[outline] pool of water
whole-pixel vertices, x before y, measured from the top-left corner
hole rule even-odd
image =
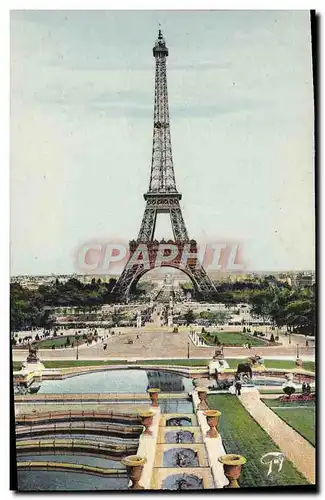
[[[193,467],[198,467],[199,463],[197,454],[194,450],[187,448],[173,448],[164,452],[163,459],[163,467],[171,467],[169,468],[182,467],[186,468]]]
[[[77,394],[92,393],[96,394],[101,393],[133,393],[137,394],[145,392],[148,387],[158,387],[163,392],[189,392],[193,390],[192,380],[177,374],[170,373],[165,371],[152,371],[132,369],[107,371],[91,373],[81,374],[62,380],[46,380],[42,382],[38,394]]]
[[[103,477],[81,473],[50,471],[24,471],[20,470],[17,474],[18,491],[76,491],[99,490],[126,490],[128,486],[128,477]]]
[[[203,489],[203,483],[202,479],[201,479],[196,476],[192,474],[187,474],[183,474],[171,475],[164,479],[162,483],[162,490],[189,490],[193,489],[195,490],[199,489]]]
[[[161,410],[161,413],[165,414],[168,413],[182,413],[189,414],[193,413],[193,405],[191,401],[181,400],[168,400],[160,399],[159,402],[159,406]]]
[[[252,381],[253,384],[257,386],[281,386],[284,384],[285,380],[277,380],[270,378],[253,378]]]
[[[74,463],[102,467],[116,469],[126,469],[118,460],[105,459],[105,458],[86,455],[74,454],[71,453],[67,454],[40,454],[34,453],[32,454],[17,455],[17,461],[21,462],[24,461],[48,461],[55,462]],[[33,473],[33,471],[29,471],[29,472]]]
[[[173,426],[185,427],[186,426],[192,426],[192,419],[187,417],[172,417],[166,420],[166,427]]]

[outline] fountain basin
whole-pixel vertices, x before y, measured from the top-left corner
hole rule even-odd
[[[190,448],[172,448],[165,451],[163,455],[163,467],[167,467],[171,468],[178,467],[186,468],[193,467],[198,467],[199,465],[198,453]]]
[[[172,431],[166,432],[165,436],[164,437],[164,442],[167,443],[171,443],[175,444],[182,443],[194,443],[195,441],[194,433],[193,432],[181,430],[182,431]]]
[[[196,476],[192,474],[188,474],[184,473],[185,474],[176,474],[168,476],[163,480],[161,485],[161,489],[166,490],[179,490],[177,491],[186,490],[192,490],[203,489],[203,479]]]

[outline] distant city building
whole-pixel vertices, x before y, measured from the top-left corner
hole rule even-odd
[[[292,286],[297,287],[295,288],[306,287],[310,287],[314,285],[315,281],[315,273],[311,272],[302,272],[295,275],[292,280]]]

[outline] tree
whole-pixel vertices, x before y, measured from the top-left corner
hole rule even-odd
[[[214,338],[214,344],[218,346],[222,345],[221,344],[221,343],[217,335],[215,335]]]
[[[115,309],[112,314],[112,318],[111,318],[114,325],[119,326],[121,321],[122,321],[124,316],[117,310]]]
[[[274,293],[269,288],[265,290],[257,291],[252,295],[250,299],[251,309],[251,314],[262,317],[264,322],[268,318],[270,317],[271,309],[271,304],[274,297]]]
[[[296,390],[294,386],[288,385],[283,388],[283,392],[287,395],[289,399],[291,398],[292,394],[294,394]]]
[[[287,305],[286,310],[286,317],[288,324],[292,326],[303,333],[308,333],[314,335],[315,331],[315,301],[313,297],[308,298],[301,298],[292,301]]]
[[[193,311],[194,310],[189,309],[183,316],[186,322],[187,326],[195,321],[196,317]]]

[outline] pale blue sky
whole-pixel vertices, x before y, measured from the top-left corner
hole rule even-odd
[[[253,270],[314,269],[313,100],[309,12],[305,11],[191,11],[126,11],[17,11],[11,13],[11,274],[34,274],[74,272],[74,252],[86,241],[117,239],[127,241],[137,236],[145,205],[142,195],[148,188],[151,158],[154,79],[154,62],[152,50],[160,21],[170,52],[167,63],[172,141],[177,188],[183,194],[182,207],[189,234],[199,241],[224,241],[228,239],[244,241],[245,260]]]

